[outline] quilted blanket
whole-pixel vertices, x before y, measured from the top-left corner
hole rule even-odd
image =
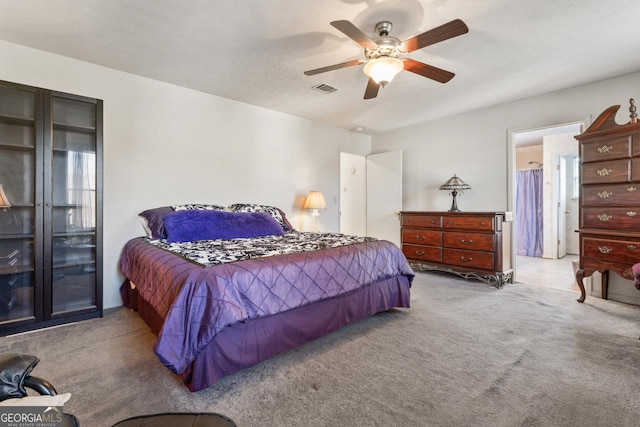
[[[220,331],[233,324],[275,314],[325,299],[340,296],[383,279],[401,275],[413,278],[413,272],[402,252],[393,244],[387,241],[372,241],[314,251],[307,251],[252,259],[204,267],[151,244],[143,238],[137,238],[128,242],[124,249],[120,265],[122,273],[137,286],[138,294],[152,305],[164,322],[153,350],[165,365],[177,374],[182,374],[194,358]]]

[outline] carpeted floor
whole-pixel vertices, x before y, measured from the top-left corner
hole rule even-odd
[[[205,391],[191,394],[174,375],[161,365],[152,350],[154,337],[136,314],[125,309],[116,310],[103,318],[19,336],[0,338],[0,351],[36,353],[41,359],[33,374],[50,380],[60,391],[73,393],[64,410],[75,414],[86,427],[108,426],[129,416],[166,411],[211,411],[228,415],[241,427],[268,426],[635,426],[640,425],[640,307],[588,298],[586,304],[575,303],[576,293],[520,284],[507,285],[501,290],[446,275],[419,272],[412,288],[411,309],[391,310],[347,327],[328,336],[225,379]]]

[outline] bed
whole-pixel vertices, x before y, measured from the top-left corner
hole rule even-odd
[[[396,307],[408,308],[413,271],[401,251],[388,241],[329,233],[301,233],[293,229],[278,208],[242,204],[220,209],[219,213],[204,213],[202,205],[179,206],[159,208],[146,216],[151,236],[131,239],[123,249],[120,268],[126,279],[121,288],[124,305],[136,310],[157,336],[153,350],[165,366],[181,377],[191,392],[205,389],[222,378],[325,335],[343,326]],[[254,216],[248,223],[238,226],[232,221],[249,219],[249,215]]]

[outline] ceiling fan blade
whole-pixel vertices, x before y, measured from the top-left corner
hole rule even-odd
[[[312,70],[306,71],[304,73],[305,75],[310,76],[317,74],[326,72],[338,69],[361,64],[367,61],[364,60],[354,60],[341,63]]]
[[[425,64],[421,62],[406,58],[404,61],[404,69],[411,72],[431,79],[437,81],[441,83],[445,83],[451,80],[455,75],[454,73],[429,65]]]
[[[370,77],[365,91],[364,99],[371,99],[377,97],[380,85],[377,83],[371,78]]]
[[[334,21],[330,23],[333,27],[337,29],[355,41],[364,48],[374,50],[378,48],[378,45],[364,33],[349,21],[345,20],[340,20],[338,21]]]
[[[469,30],[466,24],[461,19],[457,19],[403,41],[400,46],[401,50],[408,53],[445,40],[467,33]]]

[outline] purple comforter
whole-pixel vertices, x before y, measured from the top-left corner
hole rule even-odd
[[[154,247],[140,237],[127,242],[120,263],[121,272],[135,284],[139,295],[153,306],[164,322],[154,348],[155,353],[166,366],[177,374],[182,374],[194,358],[222,329],[235,323],[271,315],[314,302],[342,295],[385,278],[402,275],[412,278],[413,273],[405,257],[395,245],[387,241],[376,241],[311,252],[305,252],[241,261],[204,268],[164,250]]]

